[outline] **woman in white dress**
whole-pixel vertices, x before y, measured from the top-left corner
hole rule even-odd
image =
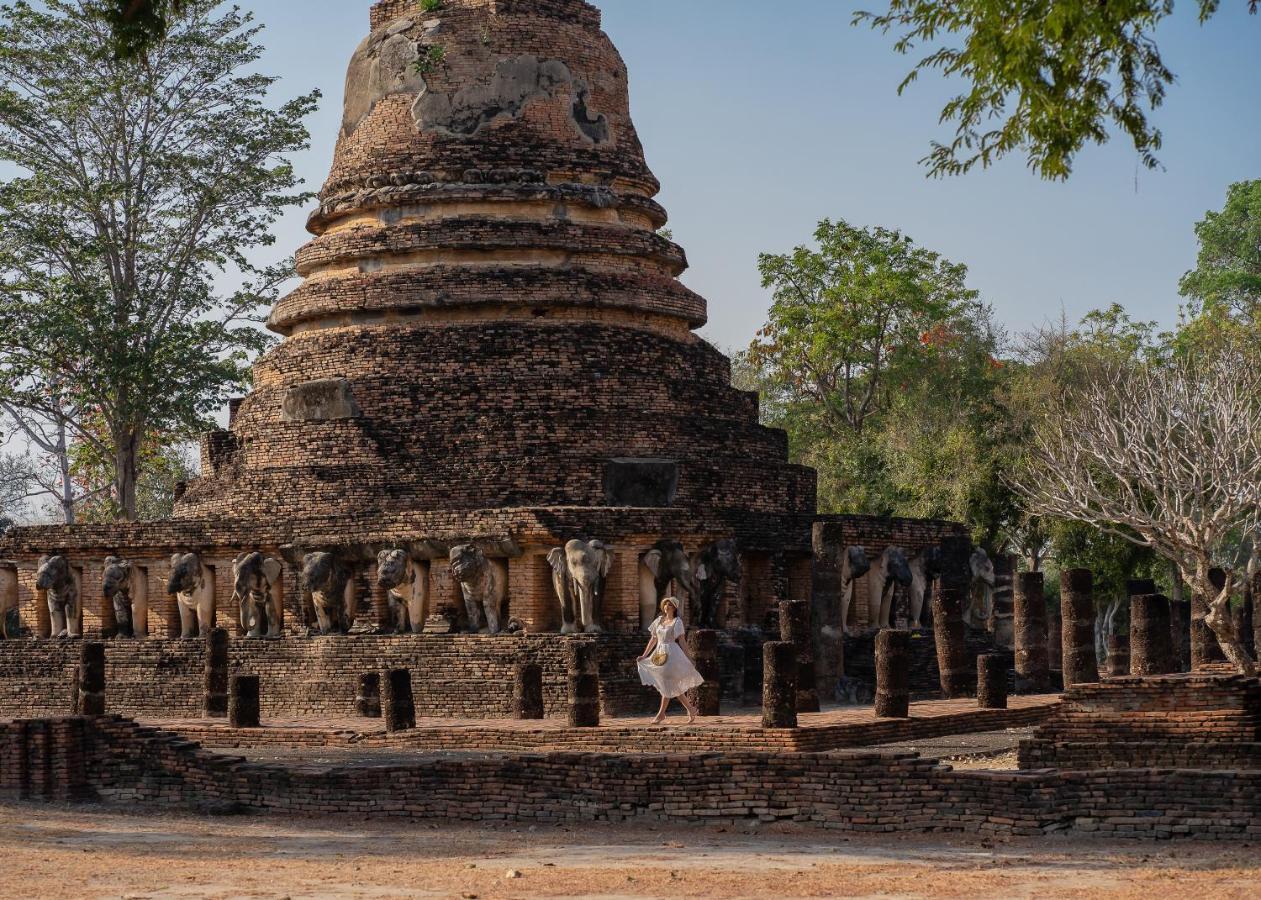
[[[650,631],[652,636],[643,655],[638,658],[638,667],[642,683],[659,691],[662,696],[659,712],[652,723],[659,724],[664,718],[671,700],[678,697],[688,712],[688,724],[694,723],[697,712],[686,696],[686,692],[703,684],[704,680],[695,667],[682,641],[686,631],[678,614],[678,604],[676,598],[668,597],[661,601],[661,615],[651,624]]]

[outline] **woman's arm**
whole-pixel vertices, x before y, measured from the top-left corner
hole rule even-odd
[[[683,625],[679,627],[675,643],[679,647],[685,658],[694,665],[694,661],[691,656],[690,651],[686,643],[686,629]]]
[[[655,633],[651,638],[643,654],[637,658],[640,660],[647,659],[651,654],[657,643],[657,639]]]

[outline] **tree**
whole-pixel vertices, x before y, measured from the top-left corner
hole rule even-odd
[[[11,524],[21,512],[26,502],[32,495],[32,474],[26,457],[12,454],[1,454],[0,459],[0,534],[7,530],[5,523]]]
[[[891,0],[887,12],[858,12],[854,19],[886,32],[899,32],[894,48],[905,55],[926,44],[931,47],[898,87],[900,94],[925,71],[966,78],[969,88],[946,103],[939,121],[957,123],[954,138],[946,143],[934,143],[924,162],[933,176],[962,174],[979,164],[983,168],[1016,151],[1024,151],[1028,166],[1045,179],[1060,180],[1069,177],[1075,157],[1087,144],[1105,144],[1113,127],[1129,138],[1146,167],[1158,168],[1163,135],[1148,119],[1148,113],[1160,107],[1175,76],[1166,66],[1153,36],[1157,26],[1173,12],[1174,0],[1123,0],[1106,4],[1087,0],[1038,0],[1024,3],[1007,0]],[[1201,23],[1217,13],[1220,0],[1197,0]],[[1249,11],[1256,14],[1259,0],[1248,0]],[[949,37],[959,44],[934,46]]]
[[[151,47],[165,38],[171,27],[173,20],[189,5],[183,0],[109,0],[104,12],[113,30],[116,55],[120,58],[132,58],[145,54]]]
[[[1169,359],[1105,365],[1054,401],[1030,444],[1028,466],[1017,483],[1036,513],[1091,525],[1156,552],[1173,563],[1198,596],[1210,599],[1205,609],[1196,612],[1216,635],[1229,660],[1247,675],[1256,667],[1236,632],[1230,610],[1231,597],[1244,591],[1246,552],[1261,523],[1261,367],[1251,347],[1234,345],[1206,353],[1178,354]],[[1215,588],[1209,572],[1218,565],[1226,570],[1225,588]]]
[[[1226,206],[1219,212],[1210,211],[1195,227],[1200,246],[1196,268],[1185,275],[1180,284],[1181,293],[1193,303],[1192,316],[1216,311],[1251,324],[1261,324],[1261,180],[1235,183],[1229,187]]]
[[[246,254],[272,244],[271,226],[285,209],[309,199],[285,157],[309,144],[302,120],[316,106],[317,92],[272,108],[264,102],[276,79],[252,72],[261,52],[252,18],[234,9],[218,15],[215,0],[189,0],[164,39],[139,60],[120,60],[113,54],[110,16],[98,0],[47,0],[45,12],[22,2],[0,8],[0,160],[13,164],[21,174],[0,185],[0,400],[55,421],[58,403],[74,440],[85,442],[112,461],[114,498],[123,517],[136,518],[140,454],[156,435],[188,433],[208,427],[208,415],[248,383],[248,360],[268,343],[257,322],[291,271],[291,265],[260,268]],[[238,277],[245,285],[228,298],[216,292],[216,283]]]

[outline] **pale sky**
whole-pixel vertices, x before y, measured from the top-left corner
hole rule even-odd
[[[995,308],[999,321],[1015,332],[1058,315],[1062,305],[1072,317],[1119,300],[1137,316],[1171,323],[1178,310],[1177,280],[1195,261],[1194,223],[1209,209],[1221,208],[1230,182],[1261,177],[1261,108],[1255,93],[1261,68],[1261,16],[1248,16],[1243,0],[1228,0],[1214,20],[1201,28],[1189,3],[1156,34],[1167,63],[1180,79],[1155,119],[1165,132],[1164,172],[1145,171],[1123,139],[1083,153],[1068,184],[1042,183],[1016,158],[997,168],[943,181],[928,180],[918,163],[932,139],[949,136],[935,123],[949,86],[924,80],[900,98],[895,89],[910,62],[891,51],[891,38],[849,24],[856,6],[821,0],[601,0],[606,29],[630,65],[632,110],[650,164],[661,181],[675,239],[688,251],[691,268],[684,280],[709,300],[710,322],[703,334],[724,349],[745,346],[764,320],[769,298],[759,285],[757,255],[806,242],[824,216],[901,229],[920,243],[970,267],[972,283]],[[281,75],[288,94],[319,86],[325,94],[322,110],[312,121],[313,148],[297,162],[316,188],[327,174],[340,115],[345,64],[367,29],[368,0],[245,0],[267,27],[265,70]],[[285,221],[277,247],[289,252],[305,239],[302,213]]]

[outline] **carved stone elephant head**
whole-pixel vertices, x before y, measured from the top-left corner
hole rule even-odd
[[[650,550],[641,557],[641,586],[640,597],[642,626],[647,629],[658,615],[658,605],[667,595],[672,581],[677,582],[681,591],[694,599],[697,593],[689,558],[680,540],[663,539],[656,542]]]
[[[978,547],[972,553],[969,561],[971,576],[971,593],[970,602],[964,616],[965,623],[971,628],[987,628],[993,613],[993,595],[996,578],[994,563],[983,548]]]
[[[890,628],[893,595],[896,587],[910,589],[913,581],[911,569],[904,552],[901,548],[890,546],[881,555],[869,579],[870,593],[870,612],[872,624],[879,628]]]
[[[911,560],[911,571],[912,575],[911,594],[910,626],[913,628],[921,626],[923,619],[923,612],[933,584],[940,578],[942,568],[940,547],[935,545],[922,550]]]
[[[353,624],[357,608],[357,590],[350,569],[333,554],[326,552],[312,552],[304,555],[302,569],[302,586],[305,602],[309,602],[314,609],[320,634],[348,634]]]
[[[734,539],[724,539],[712,543],[703,548],[697,556],[694,576],[700,607],[699,628],[719,628],[718,616],[720,604],[725,586],[729,583],[738,584],[742,576],[738,546]]]
[[[871,564],[864,547],[856,545],[846,547],[842,562],[841,581],[841,634],[848,634],[849,612],[853,599],[857,580],[867,574],[871,568]]]
[[[215,601],[213,572],[203,562],[197,553],[176,554],[171,557],[171,568],[166,591],[176,598],[181,624],[181,639],[189,639],[199,636],[206,637],[214,626]]]
[[[102,574],[102,590],[104,598],[112,605],[118,637],[129,638],[136,637],[137,616],[135,606],[139,599],[134,596],[132,580],[135,570],[130,562],[121,558],[112,556],[105,559]]]
[[[476,545],[470,543],[455,546],[448,552],[452,574],[460,585],[468,616],[470,633],[499,634],[502,608],[506,595],[506,579],[500,567],[490,561]]]
[[[564,548],[564,560],[574,601],[573,605],[577,616],[576,627],[587,633],[598,633],[603,630],[602,605],[605,584],[614,559],[613,551],[608,545],[600,541],[570,540]]]
[[[238,556],[233,562],[234,591],[233,599],[239,610],[241,627],[250,638],[280,638],[283,621],[283,564],[280,560],[265,556],[257,551]]]
[[[400,549],[381,550],[377,558],[377,580],[380,587],[386,590],[395,633],[423,633],[428,613],[428,580],[423,570],[407,551]]]
[[[36,578],[36,588],[45,592],[50,616],[50,636],[55,637],[81,637],[81,609],[78,584],[67,558],[62,555],[42,556],[38,563]]]

